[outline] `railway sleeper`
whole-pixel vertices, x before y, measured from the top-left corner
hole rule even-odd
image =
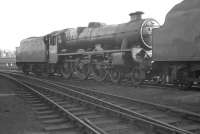
[[[180,126],[180,128],[190,131],[195,131],[193,132],[198,131],[200,134],[200,125],[194,124],[188,124],[190,125],[186,124],[188,125]]]
[[[53,131],[66,130],[71,130],[75,129],[75,126],[73,124],[69,123],[66,123],[62,124],[58,124],[60,125],[56,124],[48,125],[44,127],[45,131]]]
[[[42,122],[45,124],[57,124],[66,123],[68,121],[66,119],[60,118],[56,118],[54,119],[44,119]]]
[[[45,115],[41,114],[43,115],[39,114],[37,117],[37,118],[42,120],[45,119],[55,119],[59,118],[59,115],[57,114],[43,114]]]
[[[44,115],[48,114],[52,114],[56,113],[52,110],[47,110],[43,111],[35,111],[36,114],[42,115],[46,114]]]

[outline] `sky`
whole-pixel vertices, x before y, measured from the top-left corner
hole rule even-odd
[[[20,41],[23,39],[34,36],[42,36],[49,33],[53,31],[59,30],[67,28],[74,28],[80,26],[87,26],[89,22],[95,21],[96,22],[103,22],[107,24],[118,24],[127,22],[130,20],[129,13],[137,11],[142,11],[145,13],[142,18],[153,18],[157,20],[160,24],[163,24],[165,17],[167,13],[173,6],[182,1],[183,0],[0,0],[0,49],[4,49],[13,51],[16,47],[20,45]]]

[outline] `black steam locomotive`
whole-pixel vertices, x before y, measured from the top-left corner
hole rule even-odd
[[[131,79],[135,85],[136,84],[148,79],[148,81],[155,80],[164,83],[175,83],[185,88],[190,87],[195,82],[199,82],[200,72],[200,26],[199,28],[200,21],[199,17],[200,11],[200,0],[184,0],[183,2],[175,6],[167,15],[164,25],[160,27],[157,21],[153,19],[142,19],[142,12],[130,13],[131,20],[127,23],[115,25],[106,25],[102,23],[94,22],[89,23],[88,27],[69,28],[60,31],[56,31],[42,37],[32,37],[21,41],[20,45],[17,49],[16,62],[18,67],[22,69],[25,73],[32,72],[37,74],[44,73],[58,73],[63,75],[66,79],[70,79],[74,75],[80,79],[84,80],[90,77],[98,81],[103,81],[109,76],[112,82],[117,83],[124,79]]]
[[[42,37],[32,37],[21,41],[20,45],[17,49],[17,65],[26,73],[30,72],[39,73],[60,73],[67,79],[71,78],[72,74],[83,80],[88,78],[90,76],[98,81],[104,81],[109,75],[111,80],[115,83],[119,82],[123,78],[128,77],[135,81],[140,81],[145,78],[145,73],[148,68],[149,62],[151,57],[152,41],[152,29],[156,28],[160,25],[153,19],[142,19],[141,15],[144,14],[141,12],[130,13],[131,20],[127,23],[115,25],[106,25],[102,23],[94,22],[89,23],[88,27],[69,28],[60,31],[56,31]]]

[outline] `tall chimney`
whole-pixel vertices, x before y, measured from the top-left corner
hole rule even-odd
[[[136,11],[138,12],[131,13],[129,14],[131,19],[130,21],[135,21],[143,19],[142,18],[142,14],[144,14],[144,12],[140,11]]]

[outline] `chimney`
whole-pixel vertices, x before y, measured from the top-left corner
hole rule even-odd
[[[129,14],[131,19],[130,21],[135,21],[143,19],[142,18],[142,14],[144,14],[144,12],[138,11],[137,12],[131,13]]]

